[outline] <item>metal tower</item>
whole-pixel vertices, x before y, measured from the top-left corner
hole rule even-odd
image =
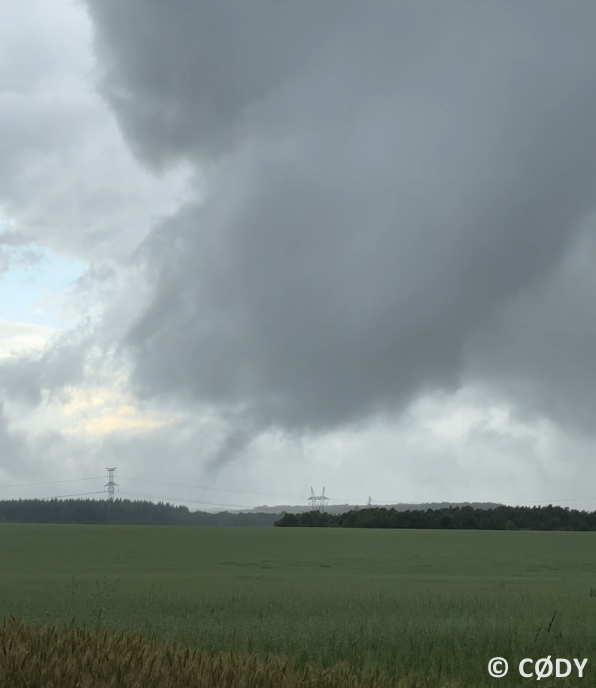
[[[372,499],[369,495],[367,503],[367,508],[372,508]]]
[[[325,511],[325,502],[329,500],[325,495],[325,487],[323,487],[322,493],[316,496],[311,486],[311,495],[308,499],[310,505],[312,510]]]
[[[104,493],[107,488],[108,497],[108,501],[113,502],[114,500],[114,493],[116,488],[119,489],[119,485],[115,482],[115,478],[116,466],[111,468],[105,468],[108,472],[108,483],[105,484],[104,489]]]

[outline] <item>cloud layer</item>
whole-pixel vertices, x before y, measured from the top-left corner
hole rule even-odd
[[[596,241],[596,10],[589,4],[569,6],[549,1],[482,3],[330,0],[283,3],[276,0],[83,0],[30,0],[0,7],[0,271],[0,366],[2,471],[5,483],[97,475],[99,466],[118,465],[123,475],[180,474],[170,482],[213,488],[175,494],[215,502],[255,504],[327,485],[332,497],[361,500],[516,500],[586,497],[594,448],[596,319],[594,314]],[[38,329],[10,293],[32,273],[42,286],[45,255],[76,266],[65,290],[64,320]]]
[[[178,395],[225,409],[240,409],[259,427],[278,426],[299,431],[325,431],[403,408],[420,394],[442,389],[455,390],[472,371],[482,380],[494,361],[474,354],[474,342],[510,305],[541,285],[562,265],[580,228],[594,210],[596,183],[596,10],[588,5],[572,8],[548,2],[488,6],[475,3],[345,2],[282,4],[265,0],[199,3],[181,0],[165,6],[140,0],[87,0],[96,34],[96,48],[103,74],[101,89],[136,155],[156,170],[183,159],[195,165],[207,182],[203,201],[188,204],[149,236],[141,255],[156,285],[150,303],[128,333],[137,389],[145,396]],[[498,353],[499,367],[512,370],[513,345]],[[512,339],[524,332],[519,322]]]

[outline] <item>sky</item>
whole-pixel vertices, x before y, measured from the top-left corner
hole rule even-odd
[[[525,2],[304,0],[300,3],[254,0],[24,0],[0,4],[0,498],[84,495],[102,498],[107,466],[116,466],[120,496],[186,504],[192,509],[306,503],[311,490],[325,487],[331,503],[481,501],[596,509],[596,309],[596,5],[535,0]]]

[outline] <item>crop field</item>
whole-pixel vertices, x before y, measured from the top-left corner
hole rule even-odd
[[[596,661],[596,540],[593,533],[576,532],[383,530],[0,525],[0,608],[3,617],[13,616],[28,629],[54,627],[79,638],[139,632],[148,642],[169,643],[203,653],[230,653],[268,663],[290,661],[295,671],[353,671],[355,685],[447,686],[522,685],[516,666],[522,658],[589,658],[582,680],[557,679],[568,686],[594,682]],[[500,680],[489,678],[486,665],[494,655],[509,659],[510,673]]]

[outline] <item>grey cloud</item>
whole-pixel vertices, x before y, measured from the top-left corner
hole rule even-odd
[[[6,229],[0,232],[0,275],[14,268],[25,267],[30,267],[39,263],[42,257],[41,252],[33,245],[20,233],[12,229]]]
[[[198,3],[191,0],[180,0],[172,5],[135,1],[123,2],[87,2],[97,29],[96,51],[100,55],[103,72],[102,91],[113,106],[122,127],[140,156],[158,167],[178,157],[187,157],[190,151],[216,153],[233,148],[236,130],[249,107],[282,86],[289,76],[298,72],[300,66],[334,24],[337,6],[310,0],[299,4],[260,0]]]
[[[10,430],[8,424],[4,411],[4,404],[0,402],[0,449],[2,453],[2,462],[0,466],[3,472],[10,474],[17,473],[27,459],[28,451],[26,435],[22,433],[15,432]]]
[[[50,396],[62,394],[63,387],[81,382],[85,376],[85,362],[89,355],[91,344],[89,336],[82,336],[76,329],[68,332],[46,346],[40,355],[25,355],[4,360],[0,365],[0,389],[5,397],[34,407],[41,404],[44,392]]]
[[[0,471],[4,477],[3,479],[9,478],[13,480],[30,474],[34,470],[44,470],[44,463],[50,463],[60,456],[60,450],[64,448],[64,442],[62,436],[54,432],[47,432],[36,434],[30,434],[24,431],[15,429],[11,426],[4,409],[4,403],[0,401]]]
[[[95,26],[97,51],[104,75],[101,87],[134,151],[151,166],[161,167],[182,156],[204,170],[209,187],[205,203],[189,205],[154,231],[139,254],[156,286],[151,302],[127,335],[137,388],[142,395],[173,394],[241,413],[258,425],[319,431],[398,409],[425,391],[456,388],[470,371],[470,344],[502,310],[539,286],[563,263],[581,224],[596,206],[596,7],[540,2],[481,5],[477,3],[341,2],[282,4],[265,0],[157,3],[138,0],[86,0]],[[481,380],[491,361],[477,367]]]
[[[127,256],[147,233],[154,215],[172,212],[180,204],[175,196],[183,190],[186,175],[180,169],[161,179],[141,168],[125,146],[112,114],[95,90],[92,78],[92,57],[89,50],[90,22],[83,5],[66,0],[37,0],[24,3],[4,3],[0,10],[0,223],[9,218],[19,236],[63,254],[97,262]]]
[[[224,419],[219,416],[207,414],[200,417],[189,415],[158,427],[125,433],[114,433],[103,438],[95,453],[97,462],[101,464],[116,460],[123,475],[159,480],[159,476],[163,476],[164,461],[172,470],[162,481],[168,486],[164,493],[164,487],[145,488],[146,492],[159,492],[158,496],[178,494],[167,483],[180,484],[181,478],[176,478],[178,468],[183,466],[191,484],[209,486],[216,476],[214,470],[239,458],[244,454],[253,437],[251,431],[242,429],[242,421],[238,427],[232,424],[231,419]],[[181,491],[189,500],[198,496],[195,490],[189,488]],[[212,501],[218,497],[213,495],[211,500],[202,493],[202,498]],[[125,480],[120,488],[125,489]]]
[[[518,401],[518,413],[527,415],[528,410],[554,418],[573,432],[593,433],[596,419],[594,391],[596,387],[596,368],[594,364],[594,352],[596,348],[596,275],[594,271],[596,260],[596,236],[594,221],[587,223],[578,234],[564,261],[550,274],[517,299],[496,312],[490,320],[468,343],[466,377],[482,382],[505,397]]]

